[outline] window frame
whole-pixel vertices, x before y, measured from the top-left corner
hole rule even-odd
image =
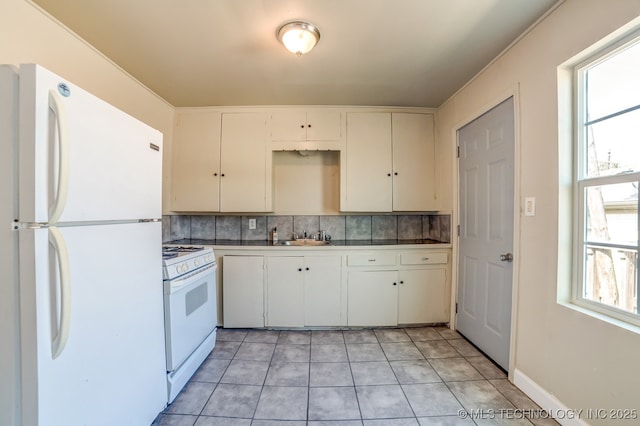
[[[637,256],[635,265],[636,281],[636,313],[631,312],[583,297],[586,280],[586,245],[614,248],[630,248],[640,255],[640,235],[636,240],[636,245],[629,245],[616,243],[588,244],[587,231],[587,210],[585,200],[586,189],[590,187],[623,183],[640,182],[640,171],[602,176],[587,176],[588,159],[587,154],[588,137],[587,132],[587,125],[599,119],[587,121],[587,99],[586,74],[588,70],[593,68],[621,52],[632,45],[640,43],[640,31],[635,31],[617,42],[599,50],[573,67],[574,98],[573,189],[573,209],[574,213],[573,240],[573,272],[570,302],[578,306],[589,310],[640,327],[640,304],[637,296],[640,291],[640,277]],[[640,234],[640,216],[638,222],[638,231]]]

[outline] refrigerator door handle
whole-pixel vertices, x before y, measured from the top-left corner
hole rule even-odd
[[[52,359],[56,359],[63,351],[66,345],[70,327],[71,303],[70,273],[68,251],[61,232],[55,227],[49,227],[49,240],[55,249],[58,262],[58,266],[60,282],[60,315],[59,328],[56,336],[52,341]]]
[[[64,209],[66,202],[68,186],[69,164],[69,146],[66,113],[59,94],[53,90],[49,90],[49,107],[53,112],[56,119],[58,139],[58,181],[55,200],[49,211],[49,224],[56,224]]]

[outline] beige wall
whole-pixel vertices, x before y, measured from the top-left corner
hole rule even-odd
[[[558,112],[557,67],[640,15],[640,0],[567,0],[501,57],[443,105],[437,115],[437,142],[440,209],[444,210],[455,209],[456,201],[454,148],[456,129],[497,103],[510,93],[517,93],[519,155],[516,159],[516,194],[521,197],[534,196],[538,199],[536,217],[519,217],[519,235],[515,236],[516,255],[519,260],[515,284],[519,290],[517,302],[518,312],[514,322],[517,326],[514,367],[544,389],[550,397],[571,408],[640,408],[637,373],[640,333],[617,327],[556,303],[558,286],[565,288],[568,283],[557,278],[558,264],[558,193]],[[607,421],[587,420],[594,424],[607,424]]]
[[[0,62],[17,65],[21,63],[37,63],[101,98],[160,131],[164,134],[164,144],[165,148],[163,173],[163,211],[169,211],[164,206],[168,204],[168,181],[170,170],[170,153],[174,108],[156,95],[82,40],[38,8],[26,0],[0,0]]]

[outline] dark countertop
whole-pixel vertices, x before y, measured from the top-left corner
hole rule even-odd
[[[394,240],[386,240],[331,240],[328,246],[379,246],[386,245],[390,246],[401,245],[419,245],[442,244],[451,244],[448,242],[444,242],[428,239]],[[221,240],[199,239],[180,239],[163,243],[163,244],[180,245],[206,245],[229,246],[264,247],[274,247],[274,246],[270,240]],[[278,244],[275,247],[286,247]],[[319,246],[313,246],[316,248]]]

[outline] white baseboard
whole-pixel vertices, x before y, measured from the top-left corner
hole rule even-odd
[[[530,398],[542,408],[551,414],[557,422],[564,426],[589,426],[581,417],[587,415],[583,412],[569,408],[539,385],[519,370],[515,369],[513,376],[514,384],[519,388]]]

